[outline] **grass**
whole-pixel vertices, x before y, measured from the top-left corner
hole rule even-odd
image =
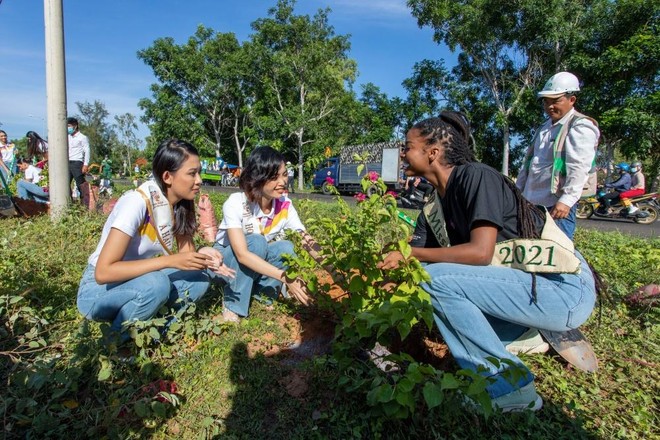
[[[322,356],[304,361],[277,353],[293,341],[306,321],[317,318],[307,310],[288,303],[276,303],[274,310],[254,303],[250,318],[237,325],[226,325],[213,320],[221,311],[220,288],[214,287],[201,304],[185,316],[181,328],[163,344],[135,348],[131,360],[99,343],[104,325],[82,321],[75,307],[77,285],[87,259],[97,242],[105,218],[73,210],[57,225],[45,217],[30,220],[6,219],[0,221],[0,378],[0,409],[4,438],[98,438],[270,438],[275,439],[342,438],[426,438],[647,439],[660,438],[658,408],[660,366],[658,307],[630,308],[621,300],[641,284],[660,283],[660,239],[639,239],[617,233],[577,230],[576,245],[610,284],[611,302],[604,302],[583,328],[599,358],[600,370],[592,375],[575,370],[553,355],[525,357],[537,378],[538,389],[546,404],[538,414],[497,415],[487,420],[465,411],[450,401],[428,412],[420,405],[418,412],[408,420],[392,420],[375,415],[362,395],[341,391],[336,385],[339,378],[332,357]],[[158,380],[176,382],[177,405],[159,402],[146,386]],[[333,204],[311,202],[299,205],[301,217],[334,215]],[[218,215],[226,195],[211,194]]]

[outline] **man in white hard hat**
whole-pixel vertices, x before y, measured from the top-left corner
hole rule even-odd
[[[290,161],[287,161],[286,164],[287,173],[288,181],[288,188],[289,192],[294,193],[295,193],[295,171],[294,167]]]
[[[517,185],[527,199],[533,203],[545,206],[559,227],[572,240],[574,235],[576,206],[590,173],[595,171],[594,160],[600,133],[595,120],[578,112],[574,108],[576,100],[576,93],[580,91],[578,77],[568,72],[559,72],[550,78],[537,96],[542,99],[545,112],[549,117],[537,130],[529,147],[517,180]]]

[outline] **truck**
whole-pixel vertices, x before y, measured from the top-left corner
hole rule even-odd
[[[339,156],[329,158],[314,172],[312,184],[315,189],[327,194],[332,192],[331,186],[335,186],[340,193],[356,193],[364,191],[361,184],[362,178],[369,172],[376,171],[390,190],[397,191],[401,188],[399,182],[401,168],[400,163],[400,151],[402,144],[399,140],[372,144],[353,145],[342,147]],[[377,190],[376,185],[366,191],[368,195]],[[359,165],[364,165],[359,176],[357,171]],[[362,160],[366,156],[366,160]]]

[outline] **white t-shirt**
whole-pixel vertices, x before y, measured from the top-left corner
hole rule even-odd
[[[4,162],[9,165],[14,159],[15,155],[15,145],[12,143],[8,143],[4,145],[0,145],[0,150],[2,157],[3,162]]]
[[[165,250],[160,243],[155,229],[149,222],[145,200],[135,191],[131,191],[124,194],[117,202],[105,223],[100,241],[95,251],[88,259],[89,264],[96,265],[98,258],[112,228],[118,229],[131,237],[128,247],[121,261],[130,261],[150,258],[160,254],[165,254]]]
[[[25,179],[29,182],[36,184],[38,184],[41,179],[40,175],[42,170],[32,165],[28,165],[24,173],[25,175]]]
[[[272,206],[269,214],[264,214],[257,202],[248,202],[244,192],[232,194],[223,205],[223,217],[215,240],[222,246],[229,246],[229,241],[226,233],[227,229],[242,229],[245,234],[258,233],[264,235],[268,242],[282,238],[286,230],[295,230],[304,231],[305,229],[290,199],[285,196],[279,199],[273,199]]]

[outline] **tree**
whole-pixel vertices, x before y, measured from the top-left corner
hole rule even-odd
[[[398,105],[400,130],[404,136],[406,131],[415,123],[422,119],[438,115],[444,104],[452,101],[451,92],[454,88],[453,79],[445,67],[443,61],[423,60],[414,64],[411,77],[405,79],[402,84],[407,93],[407,98]]]
[[[585,110],[598,118],[606,147],[606,161],[612,160],[616,149],[626,158],[644,160],[647,165],[646,170],[651,172],[651,176],[660,172],[660,90],[658,73],[660,69],[660,37],[657,32],[660,25],[660,1],[621,0],[616,2],[602,2],[592,15],[593,28],[588,35],[588,44],[576,48],[567,54],[567,62],[585,82],[581,98]]]
[[[408,0],[409,5],[420,26],[429,26],[433,28],[435,41],[447,44],[452,51],[460,47],[459,66],[455,71],[458,80],[469,83],[471,89],[469,95],[494,107],[496,111],[488,123],[500,131],[502,141],[502,173],[509,174],[509,155],[515,114],[524,104],[526,94],[537,87],[544,75],[540,61],[544,57],[552,56],[557,68],[569,42],[574,42],[588,19],[586,12],[589,2],[575,2],[571,0],[520,0],[505,2],[494,0],[463,1],[447,0]]]
[[[293,15],[295,0],[279,0],[276,7],[268,11],[269,17],[257,20],[251,25],[255,32],[246,44],[252,63],[250,82],[256,98],[257,124],[263,134],[277,145],[284,145],[287,140],[292,140],[296,153],[299,176],[299,188],[302,189],[306,154],[305,146],[316,140],[309,135],[317,131],[321,122],[334,112],[345,97],[345,85],[353,83],[356,70],[355,62],[346,56],[350,46],[347,36],[336,36],[328,21],[329,10],[319,10],[312,19],[306,15]]]
[[[186,138],[201,147],[202,154],[215,155],[215,151],[224,152],[223,140],[234,139],[238,161],[242,166],[242,153],[247,142],[239,142],[250,112],[241,82],[240,70],[235,63],[242,61],[240,54],[241,46],[233,33],[217,33],[200,25],[195,33],[184,45],[176,45],[171,37],[157,39],[151,47],[138,52],[138,57],[151,67],[160,83],[152,85],[153,100],[143,98],[138,105],[145,110],[145,120],[152,126],[152,132],[161,138],[173,137]]]
[[[138,128],[135,116],[130,113],[126,113],[122,115],[115,116],[115,121],[114,128],[117,134],[118,139],[116,153],[115,157],[123,166],[124,160],[127,165],[126,170],[122,168],[122,172],[124,172],[132,170],[132,150],[135,151],[139,149],[140,143],[135,132]]]
[[[109,114],[103,102],[96,100],[92,103],[86,102],[76,102],[79,114],[75,116],[79,120],[80,131],[87,136],[89,140],[92,160],[95,161],[110,153],[111,147],[116,136],[112,128],[107,121]]]

